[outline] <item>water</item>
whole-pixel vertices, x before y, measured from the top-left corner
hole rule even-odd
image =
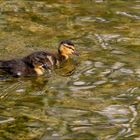
[[[0,5],[0,59],[6,59],[24,56],[32,52],[39,50],[56,50],[59,41],[65,39],[70,39],[76,44],[77,48],[81,54],[79,58],[74,57],[64,64],[62,68],[55,70],[51,74],[42,76],[37,78],[33,77],[23,78],[14,78],[7,76],[0,75],[0,140],[95,140],[140,140],[140,113],[140,63],[139,65],[140,57],[140,31],[140,0],[85,0],[50,0],[10,0],[1,0]]]

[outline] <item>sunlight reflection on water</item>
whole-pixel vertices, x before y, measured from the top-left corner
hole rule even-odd
[[[0,139],[23,139],[60,140],[70,140],[74,139],[79,140],[84,139],[88,140],[99,139],[111,140],[124,139],[132,139],[139,140],[139,120],[140,82],[140,74],[139,55],[140,51],[139,44],[139,35],[140,17],[139,13],[140,1],[136,0],[132,1],[90,0],[85,1],[63,0],[55,1],[44,0],[36,1],[16,0],[6,1],[2,0],[0,3],[0,59],[7,59],[21,57],[38,50],[57,50],[58,41],[65,39],[70,39],[75,43],[77,48],[80,53],[80,57],[73,57],[60,68],[55,70],[50,73],[38,78],[32,77],[20,78],[16,79],[9,76],[0,75],[0,98],[1,102],[0,107]]]

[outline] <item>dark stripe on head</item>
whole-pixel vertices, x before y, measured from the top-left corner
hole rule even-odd
[[[60,46],[62,44],[66,44],[74,46],[74,44],[69,40],[64,40],[60,42]]]

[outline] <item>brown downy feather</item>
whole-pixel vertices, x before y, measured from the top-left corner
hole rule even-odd
[[[7,72],[8,73],[12,75],[17,77],[20,76],[40,75],[44,74],[45,70],[46,69],[50,69],[55,65],[57,65],[63,61],[69,58],[69,55],[73,54],[77,55],[73,43],[70,42],[72,41],[64,40],[66,41],[62,41],[59,46],[58,51],[57,53],[53,53],[45,51],[41,51],[35,52],[31,54],[20,59],[4,60],[0,60],[0,69]]]

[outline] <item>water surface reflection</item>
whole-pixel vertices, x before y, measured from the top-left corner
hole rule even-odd
[[[59,41],[63,39],[72,39],[76,45],[81,54],[80,58],[74,58],[63,64],[61,68],[55,70],[51,73],[38,78],[32,77],[20,78],[4,77],[0,75],[0,126],[0,139],[21,140],[37,139],[44,140],[79,140],[83,139],[90,140],[103,140],[132,139],[136,140],[140,139],[139,128],[140,117],[139,112],[140,108],[139,104],[140,98],[140,66],[139,62],[140,58],[139,38],[140,16],[139,12],[140,4],[139,0],[128,1],[120,0],[115,1],[107,0],[89,0],[85,1],[81,0],[51,0],[34,0],[30,1],[26,0],[16,0],[6,1],[2,0],[0,3],[0,59],[6,59],[24,56],[34,51],[41,50],[55,50]]]

